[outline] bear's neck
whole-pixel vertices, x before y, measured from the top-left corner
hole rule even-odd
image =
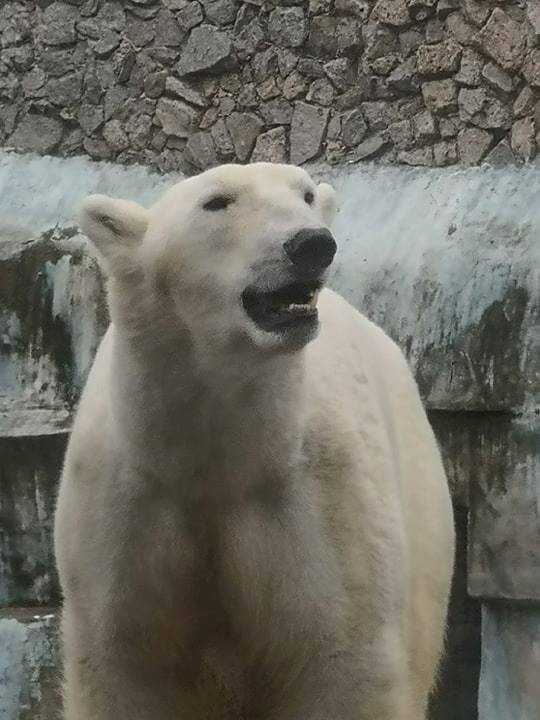
[[[304,421],[303,408],[303,353],[261,359],[260,353],[223,357],[221,362],[203,364],[199,361],[189,338],[181,333],[171,335],[165,332],[151,339],[120,326],[113,331],[112,382],[117,425],[132,458],[159,482],[185,487],[191,493],[234,495],[248,491],[261,483],[261,476],[272,483],[277,475],[290,474],[289,468],[297,465],[301,457]]]

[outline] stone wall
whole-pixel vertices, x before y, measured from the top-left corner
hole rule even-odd
[[[377,160],[415,165],[476,164],[486,159],[495,164],[532,160],[537,152],[536,132],[540,129],[540,6],[536,0],[285,0],[125,0],[71,0],[60,2],[19,0],[0,4],[0,144],[24,151],[62,155],[85,154],[94,159],[113,159],[122,163],[140,162],[163,171],[180,170],[188,174],[223,161],[288,160],[298,164],[318,157],[332,163]]]

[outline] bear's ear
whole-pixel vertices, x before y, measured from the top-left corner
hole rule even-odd
[[[117,264],[128,259],[134,249],[140,244],[148,226],[148,211],[134,202],[111,198],[104,195],[91,195],[83,202],[80,213],[80,227],[82,231],[94,244],[114,269]]]
[[[337,209],[336,195],[334,190],[328,183],[320,183],[317,189],[318,201],[320,205],[323,219],[326,225],[330,226],[334,220]]]

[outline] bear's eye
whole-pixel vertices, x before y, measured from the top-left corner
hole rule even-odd
[[[304,200],[308,205],[312,205],[314,201],[314,193],[311,191],[306,191],[304,195]]]
[[[225,209],[233,202],[233,198],[223,195],[217,195],[203,204],[203,209],[211,211],[217,211]]]

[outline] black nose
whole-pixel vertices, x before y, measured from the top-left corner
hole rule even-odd
[[[284,249],[287,255],[294,265],[300,270],[306,272],[311,272],[323,270],[330,265],[335,255],[337,248],[336,243],[331,233],[326,228],[320,228],[316,229],[304,229],[299,231],[291,238],[284,243]]]

